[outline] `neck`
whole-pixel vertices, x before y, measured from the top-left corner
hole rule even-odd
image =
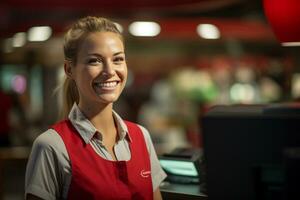
[[[112,130],[115,130],[115,126],[112,111],[112,104],[104,105],[96,105],[98,106],[92,105],[84,105],[79,103],[79,107],[86,117],[88,118],[98,131],[105,135],[108,134],[110,134]]]

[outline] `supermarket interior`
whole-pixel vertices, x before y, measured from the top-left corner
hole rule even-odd
[[[190,161],[199,149],[201,153],[206,142],[202,135],[204,130],[211,131],[216,124],[212,125],[207,121],[202,122],[203,117],[215,106],[250,105],[264,105],[284,103],[297,103],[300,99],[300,49],[296,42],[300,40],[300,16],[295,10],[300,8],[300,4],[295,0],[278,0],[272,6],[269,0],[164,0],[142,0],[76,0],[70,1],[48,0],[1,0],[0,5],[0,116],[1,122],[0,173],[0,199],[9,200],[24,199],[24,186],[26,165],[33,141],[53,124],[61,120],[62,100],[62,83],[65,78],[63,45],[65,32],[75,20],[85,16],[100,16],[113,20],[124,37],[128,70],[128,76],[125,88],[113,109],[124,119],[135,122],[145,127],[149,132],[157,154],[162,159],[161,163],[172,176],[172,169],[168,170],[167,160],[175,156],[171,154],[182,149],[194,155],[188,156],[177,155],[180,162],[185,158]],[[164,199],[208,199],[199,187],[203,181],[202,177],[194,184],[196,193],[177,195],[161,186]],[[214,148],[228,148],[216,142]],[[275,16],[281,5],[285,10]],[[182,186],[181,190],[189,191],[194,189]],[[221,124],[214,129],[222,132]],[[202,124],[208,124],[207,129],[203,129]],[[189,180],[178,180],[181,184]],[[217,135],[211,134],[217,142]],[[169,182],[178,181],[176,177]],[[270,196],[265,199],[277,199]],[[219,199],[216,194],[212,199]],[[288,24],[281,25],[282,20]],[[285,16],[289,14],[293,20]]]

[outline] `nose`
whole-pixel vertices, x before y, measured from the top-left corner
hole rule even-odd
[[[105,64],[101,73],[106,76],[111,77],[115,75],[114,64],[111,62],[107,61]]]

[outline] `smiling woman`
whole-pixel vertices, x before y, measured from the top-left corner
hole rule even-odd
[[[110,104],[117,100],[125,85],[127,76],[127,68],[125,60],[124,47],[123,43],[117,33],[107,32],[96,32],[88,35],[83,41],[77,56],[77,61],[74,65],[72,62],[66,61],[65,65],[67,76],[72,80],[74,80],[78,89],[80,99],[79,103],[79,107],[86,111],[88,115],[94,115],[89,112],[98,112],[96,108],[102,109],[102,107]]]
[[[25,185],[26,199],[161,199],[161,195],[158,187],[166,175],[160,166],[151,140],[148,131],[143,127],[137,124],[123,120],[113,109],[113,103],[117,100],[125,86],[127,75],[127,69],[123,39],[115,24],[107,19],[95,17],[86,17],[76,22],[66,34],[64,47],[65,59],[64,67],[66,75],[64,87],[65,115],[65,120],[59,122],[43,133],[35,140],[27,166]]]

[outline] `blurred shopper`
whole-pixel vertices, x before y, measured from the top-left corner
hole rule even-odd
[[[69,113],[66,119],[54,125],[35,140],[27,166],[25,187],[26,199],[161,199],[159,188],[160,183],[166,176],[160,166],[149,135],[146,129],[134,123],[122,120],[118,114],[113,111],[113,103],[117,100],[125,85],[127,77],[127,69],[123,38],[114,23],[104,18],[92,17],[86,17],[76,22],[66,34],[64,43],[65,63],[64,67],[67,78],[64,84],[65,102],[65,114]]]
[[[9,96],[2,91],[0,89],[0,147],[5,147],[10,146],[10,141],[9,137],[10,129],[10,125],[9,118],[10,112],[12,105],[10,96]]]

